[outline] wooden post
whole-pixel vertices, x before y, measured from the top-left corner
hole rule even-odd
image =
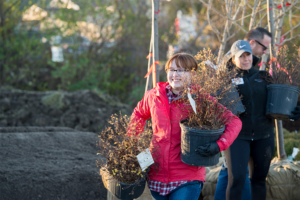
[[[153,87],[155,87],[157,82],[159,81],[159,70],[156,69],[159,69],[159,65],[155,63],[157,62],[155,61],[159,61],[159,57],[158,42],[158,15],[160,11],[159,10],[159,0],[152,0],[152,34],[152,41],[153,61],[152,63],[154,64],[153,69],[153,75],[152,73],[153,81]]]

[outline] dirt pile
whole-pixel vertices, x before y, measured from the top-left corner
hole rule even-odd
[[[84,90],[73,92],[52,91],[46,92],[35,92],[0,88],[0,127],[31,126],[40,126],[38,127],[48,126],[69,127],[81,131],[100,132],[105,125],[108,118],[113,114],[121,111],[125,114],[130,114],[131,110],[129,106],[121,103],[112,97],[102,94],[98,95],[94,92],[88,90]]]
[[[34,92],[0,88],[0,158],[1,162],[0,169],[0,200],[12,200],[16,199],[31,200],[40,199],[47,200],[57,199],[61,200],[68,199],[84,199],[89,200],[96,199],[104,200],[107,196],[107,191],[104,187],[99,172],[99,168],[96,167],[96,159],[103,159],[101,155],[97,155],[97,148],[96,143],[99,137],[96,133],[101,132],[111,115],[122,111],[123,114],[131,114],[130,107],[107,95],[100,94],[87,90],[72,92],[55,91],[43,92]]]
[[[96,159],[105,159],[97,153],[96,141],[98,140],[97,134],[89,132],[81,132],[70,128],[50,127],[10,127],[0,128],[0,158],[1,162],[0,169],[0,200],[33,200],[38,199],[49,200],[58,199],[63,200],[65,199],[106,200],[107,192],[103,185],[99,174],[99,170],[96,166]]]

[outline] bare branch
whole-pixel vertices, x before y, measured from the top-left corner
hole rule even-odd
[[[281,32],[283,23],[284,15],[281,16],[283,17],[278,18],[277,25],[276,23],[275,38],[275,43],[278,44],[280,43],[281,36]],[[279,16],[280,15],[283,13],[285,13],[285,9],[286,8],[282,7],[279,12]],[[284,0],[281,0],[281,4],[284,5]]]
[[[261,2],[259,1],[258,3],[258,0],[255,0],[254,3],[254,8],[253,6],[251,17],[249,26],[249,30],[251,30],[255,25],[255,18],[257,11],[257,10],[259,7]]]
[[[239,8],[237,8],[233,17],[231,18],[234,20],[236,20],[237,15],[239,12],[241,7],[242,7],[240,3],[238,7]],[[230,12],[231,12],[231,11],[230,10]]]
[[[208,3],[204,2],[204,0],[198,0],[201,2],[206,6],[212,10],[217,14],[222,17],[229,20],[242,30],[244,33],[247,33],[248,31],[244,29],[241,25],[236,22],[237,21],[230,18],[232,17],[226,16],[225,16],[219,12],[213,7],[212,8],[211,4],[206,4]]]
[[[245,12],[247,0],[244,0],[244,4],[242,14],[242,20],[241,25],[244,26]]]
[[[282,45],[286,42],[290,41],[298,37],[300,37],[300,35],[295,35],[295,36],[284,40],[282,43]]]
[[[238,31],[227,37],[226,42],[232,38],[237,34],[235,33],[237,33],[241,30],[238,30]]]
[[[257,24],[260,24],[261,27],[262,21],[266,16],[267,18],[267,11],[261,18],[260,16],[259,23]],[[267,27],[268,26],[264,27],[267,28]]]
[[[287,8],[284,13],[283,11],[279,16],[278,14],[277,18],[274,19],[274,22],[278,20],[280,18],[284,16],[286,12],[290,11],[298,2],[298,0],[296,1],[289,6],[288,9]]]
[[[219,31],[215,28],[211,22],[210,15],[210,7],[208,7],[207,10],[207,19],[209,24],[212,29],[217,35],[219,40],[220,40],[219,35],[221,35]],[[209,4],[211,4],[211,1],[213,0],[209,0]],[[199,0],[201,1],[203,0]]]
[[[293,27],[292,22],[292,12],[290,9],[289,14],[289,19],[290,29],[294,28]],[[291,39],[293,36],[293,30],[290,35]]]
[[[284,34],[283,35],[285,36],[290,33],[290,32],[294,30],[298,27],[300,26],[300,23],[298,24]]]

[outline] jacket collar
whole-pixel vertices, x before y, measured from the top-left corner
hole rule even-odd
[[[237,67],[236,68],[238,74],[244,74],[242,73],[252,74],[253,70],[254,72],[254,67],[253,66],[248,70],[244,70]]]
[[[167,82],[158,82],[155,88],[156,92],[155,92],[157,96],[164,95],[166,95],[166,90],[165,89],[168,84],[169,86],[169,83]]]
[[[252,66],[254,66],[259,63],[258,62],[260,59],[257,57],[253,55],[253,61]]]

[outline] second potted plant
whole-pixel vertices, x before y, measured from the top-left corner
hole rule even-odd
[[[231,82],[232,77],[235,77],[235,71],[231,71],[225,68],[223,68],[216,73],[215,69],[207,65],[207,63],[201,62],[199,65],[199,71],[193,74],[191,78],[192,80],[191,84],[187,84],[186,89],[183,94],[186,98],[183,99],[184,103],[190,105],[195,104],[193,109],[188,109],[188,118],[180,122],[181,130],[181,160],[186,164],[203,167],[210,166],[217,164],[219,160],[219,154],[213,155],[215,156],[206,157],[199,155],[195,150],[198,146],[217,141],[223,133],[225,129],[225,125],[231,121],[230,117],[224,117],[224,113],[229,112],[226,107],[230,107],[235,111],[237,105],[240,100],[239,96],[231,94],[235,87]],[[213,60],[209,63],[213,63],[214,57],[209,50],[203,50],[196,55],[197,60],[204,61]],[[219,104],[222,99],[223,106]]]

